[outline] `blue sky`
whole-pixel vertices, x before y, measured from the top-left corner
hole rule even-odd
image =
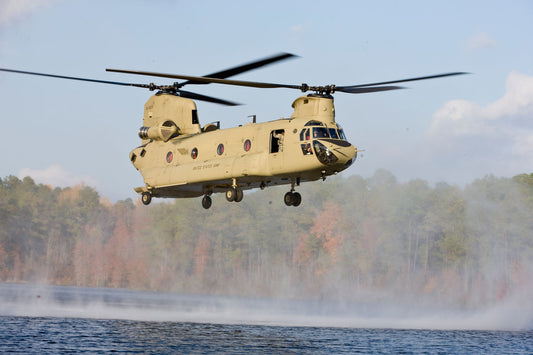
[[[409,90],[359,95],[337,93],[335,97],[337,120],[345,129],[350,141],[365,151],[347,173],[371,177],[378,168],[388,169],[403,182],[417,177],[433,183],[440,181],[462,185],[489,174],[506,177],[533,171],[533,1],[270,1],[48,1],[0,0],[0,67],[118,81],[170,83],[170,80],[104,72],[106,67],[198,75],[203,75],[284,51],[297,54],[299,58],[240,75],[238,79],[298,84],[302,83],[347,85],[404,78],[453,71],[469,71],[471,75],[406,84]],[[3,152],[0,156],[0,177],[32,175],[37,181],[62,186],[84,182],[114,200],[136,196],[132,188],[143,185],[142,178],[128,160],[129,151],[139,145],[138,128],[142,125],[143,105],[152,93],[141,89],[0,73],[0,87]],[[198,87],[197,92],[243,103],[240,107],[226,107],[201,102],[197,104],[202,124],[221,120],[223,128],[246,123],[254,113],[260,122],[290,116],[292,103],[301,93],[284,89],[258,89],[211,85]]]

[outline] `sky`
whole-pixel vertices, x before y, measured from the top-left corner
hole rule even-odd
[[[115,81],[168,84],[173,80],[104,72],[106,67],[194,75],[204,75],[282,52],[294,53],[300,57],[233,77],[242,80],[318,85],[351,85],[465,70],[473,74],[404,84],[410,89],[359,95],[335,93],[336,121],[344,127],[349,141],[362,150],[356,163],[342,174],[370,177],[379,169],[389,170],[401,182],[416,179],[464,186],[488,175],[508,177],[533,171],[533,1],[267,1],[206,1],[0,0],[0,67],[22,70]],[[38,182],[62,187],[82,183],[91,186],[113,201],[137,197],[132,188],[144,185],[142,178],[129,161],[129,151],[141,144],[137,134],[142,122],[144,104],[153,93],[143,89],[6,73],[0,73],[0,118],[2,146],[0,157],[0,177],[30,175]],[[252,114],[261,122],[291,116],[291,102],[302,94],[296,90],[234,87],[212,84],[186,88],[192,91],[242,103],[235,108],[197,101],[201,124],[220,121],[223,128],[248,123]]]

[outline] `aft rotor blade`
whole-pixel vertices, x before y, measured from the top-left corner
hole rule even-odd
[[[249,71],[257,69],[277,62],[295,57],[297,57],[296,55],[289,53],[281,53],[276,55],[259,60],[248,63],[235,67],[206,75],[204,76],[206,77],[224,79],[233,76]],[[205,82],[188,81],[181,83],[181,87],[188,84],[208,84]]]
[[[194,100],[198,100],[219,104],[230,106],[237,106],[242,104],[238,103],[212,97],[195,93],[187,91],[181,90],[179,92],[179,96],[190,99]]]
[[[301,89],[301,85],[292,85],[272,83],[258,82],[246,81],[223,79],[208,77],[203,77],[183,75],[152,72],[115,69],[109,69],[109,68],[105,71],[114,72],[159,77],[167,78],[189,80],[187,81],[206,83],[213,83],[229,85],[250,87],[261,88],[280,88]]]
[[[75,77],[59,75],[42,73],[33,72],[17,70],[2,68],[0,68],[0,71],[16,73],[23,74],[34,75],[48,77],[64,79],[74,80],[99,83],[116,85],[125,86],[129,86],[146,88],[150,88],[150,85],[144,84],[140,84],[121,82],[92,79],[87,78]]]
[[[388,91],[392,90],[405,89],[405,87],[397,86],[380,86],[376,87],[335,87],[335,91],[348,93],[355,94],[370,93],[375,92]]]
[[[467,72],[453,72],[449,73],[446,73],[427,76],[410,78],[398,80],[382,82],[363,84],[348,86],[337,86],[336,89],[338,91],[343,91],[349,88],[354,88],[374,86],[385,85],[399,83],[414,81],[425,80],[459,75],[470,74]]]

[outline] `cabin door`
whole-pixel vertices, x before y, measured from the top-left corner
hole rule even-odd
[[[285,131],[281,129],[282,130],[275,130],[271,131],[270,136],[270,152],[269,156],[271,171],[274,174],[279,171],[283,168],[283,154],[285,135]]]

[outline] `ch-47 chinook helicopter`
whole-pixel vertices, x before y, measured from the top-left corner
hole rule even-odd
[[[140,84],[100,80],[7,69],[1,71],[125,86],[139,87],[158,91],[145,103],[143,125],[138,132],[143,144],[130,152],[130,160],[143,177],[146,186],[135,188],[144,204],[148,205],[153,197],[163,197],[178,198],[203,196],[202,205],[205,209],[211,208],[213,193],[224,192],[228,201],[240,202],[243,198],[243,190],[286,184],[290,184],[290,191],[285,194],[284,203],[288,206],[298,206],[301,202],[301,195],[294,190],[302,182],[318,180],[347,169],[357,158],[357,148],[347,141],[342,128],[336,123],[333,93],[338,92],[357,94],[402,89],[391,84],[465,74],[461,72],[456,72],[390,81],[346,86],[310,86],[306,84],[297,85],[231,80],[226,78],[293,57],[289,52],[273,56],[201,77],[150,72],[112,69],[106,71],[184,80],[170,85]],[[211,123],[201,127],[194,99],[225,105],[235,105],[237,103],[181,90],[186,85],[198,85],[211,83],[260,88],[289,88],[311,93],[296,99],[292,105],[294,110],[291,117],[260,123],[253,122],[239,127],[220,129],[219,123]]]

